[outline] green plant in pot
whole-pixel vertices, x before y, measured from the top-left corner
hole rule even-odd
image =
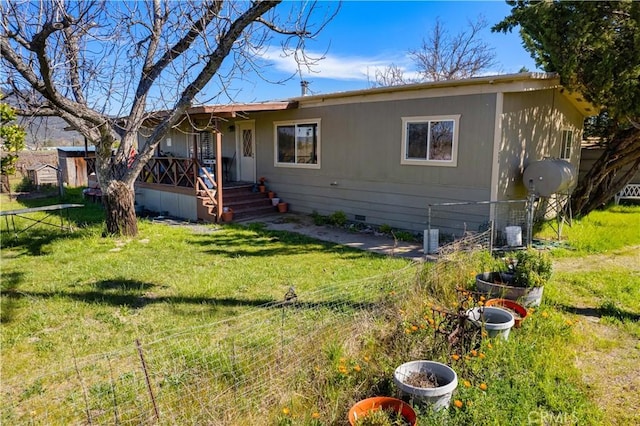
[[[514,258],[507,260],[507,271],[487,272],[476,275],[476,288],[489,296],[519,301],[523,306],[538,306],[541,302],[542,294],[544,286],[551,276],[552,270],[552,263],[548,253],[530,249],[517,252]]]
[[[552,273],[552,263],[548,253],[530,249],[526,250],[517,252],[515,258],[515,264],[513,268],[513,278],[512,285],[518,287],[532,288],[533,287],[543,287],[550,278]]]

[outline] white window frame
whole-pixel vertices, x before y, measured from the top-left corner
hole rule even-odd
[[[573,150],[574,130],[566,128],[568,129],[562,129],[561,132],[560,157],[560,159],[570,160]],[[567,138],[567,135],[570,135],[570,139]]]
[[[402,123],[401,161],[402,165],[437,166],[444,167],[457,167],[458,146],[459,124],[461,115],[421,116],[401,117]],[[408,135],[407,129],[409,124],[422,124],[437,121],[454,121],[453,129],[451,160],[433,160],[425,159],[407,158],[408,150],[408,143],[407,139]]]
[[[307,169],[321,169],[321,118],[313,118],[311,119],[307,119],[284,121],[278,121],[273,123],[274,125],[273,129],[274,133],[274,166],[277,167],[298,168]],[[317,133],[316,134],[317,141],[316,148],[316,154],[317,160],[315,164],[303,163],[288,163],[278,161],[278,127],[283,126],[293,126],[304,125],[306,124],[315,124]]]

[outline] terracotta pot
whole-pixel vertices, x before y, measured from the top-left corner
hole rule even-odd
[[[275,196],[275,192],[273,191],[269,191],[268,193],[268,197],[269,199],[273,199]]]
[[[505,308],[512,311],[518,315],[514,315],[515,324],[514,325],[515,328],[520,328],[522,321],[526,318],[527,314],[527,309],[521,305],[511,300],[505,299],[495,298],[497,299],[490,299],[486,301],[485,306],[496,306]]]
[[[259,185],[259,189],[260,193],[265,193],[266,189],[266,186],[264,185]]]
[[[277,204],[278,212],[283,213],[287,212],[288,208],[288,204],[285,202],[281,202]]]
[[[360,401],[350,408],[348,415],[348,419],[351,425],[355,425],[357,420],[368,414],[369,412],[381,409],[387,409],[395,412],[399,412],[412,426],[416,426],[417,417],[415,412],[411,406],[400,399],[389,397],[372,397]]]
[[[224,222],[231,222],[233,219],[233,211],[232,209],[228,209],[228,211],[223,211],[222,215],[221,216],[221,220]]]

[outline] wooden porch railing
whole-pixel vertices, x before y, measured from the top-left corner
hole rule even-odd
[[[87,170],[87,176],[91,175],[92,173],[96,173],[96,161],[95,157],[85,157],[86,166]]]
[[[202,167],[196,159],[189,158],[169,157],[153,157],[144,167],[137,179],[137,181],[153,185],[187,188],[192,188],[195,195],[205,198],[208,205],[212,206],[212,214],[219,216],[218,211],[218,186],[213,173],[209,172],[205,167]]]
[[[204,198],[205,198],[206,204],[211,205],[212,209],[211,213],[214,215],[218,208],[218,201],[216,195],[218,190],[216,182],[212,174],[210,174],[206,168],[200,168],[199,170],[200,172],[197,177],[195,186],[196,194]]]
[[[166,185],[179,187],[196,188],[196,178],[198,174],[199,165],[197,160],[189,158],[165,157],[152,157],[145,165],[138,177],[138,181],[153,184]]]

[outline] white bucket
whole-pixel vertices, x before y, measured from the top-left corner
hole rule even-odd
[[[423,250],[425,254],[432,254],[438,252],[439,242],[439,229],[432,229],[430,230],[424,230],[423,246]]]
[[[277,206],[280,201],[280,199],[275,197],[271,199],[272,204],[273,206]]]
[[[484,326],[485,329],[489,337],[501,337],[505,340],[507,340],[511,329],[515,324],[515,320],[512,313],[504,309],[492,306],[492,307],[477,308],[469,309],[466,313],[470,321],[479,326]]]
[[[520,226],[507,226],[505,229],[506,233],[507,245],[511,247],[517,247],[522,246],[522,230]]]

